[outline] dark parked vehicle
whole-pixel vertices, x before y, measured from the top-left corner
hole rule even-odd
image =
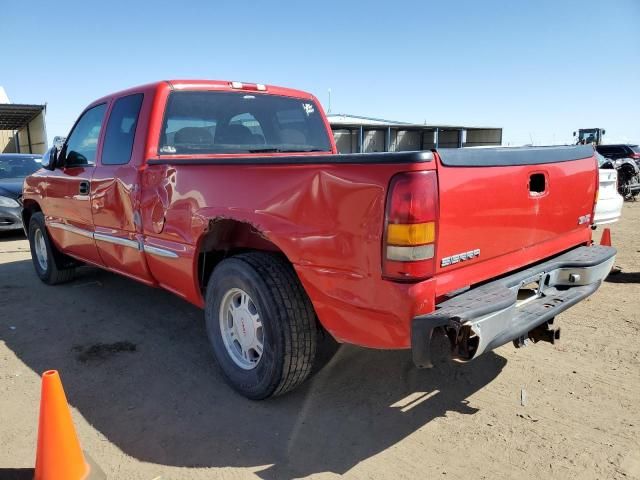
[[[633,158],[636,162],[640,162],[640,148],[638,145],[628,144],[613,144],[611,145],[600,145],[596,146],[596,150],[605,157],[615,160],[625,158]]]
[[[0,231],[16,230],[24,228],[21,215],[22,207],[22,190],[24,178],[41,168],[41,155],[29,154],[0,154]]]
[[[640,146],[633,144],[612,144],[610,145],[600,145],[596,146],[596,151],[603,156],[611,160],[613,166],[618,172],[618,190],[625,200],[629,200],[634,199],[640,192]]]
[[[612,161],[618,173],[618,190],[625,200],[633,200],[640,192],[640,168],[639,164],[640,160],[636,160],[629,158],[623,158]]]

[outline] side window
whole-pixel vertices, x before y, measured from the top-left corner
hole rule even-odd
[[[111,111],[107,124],[101,159],[102,165],[119,165],[126,164],[130,161],[138,118],[143,99],[143,94],[134,94],[125,97],[119,98],[115,103]]]
[[[106,104],[100,104],[88,110],[84,113],[76,124],[67,141],[65,148],[65,165],[70,166],[95,165],[97,146],[106,108]]]

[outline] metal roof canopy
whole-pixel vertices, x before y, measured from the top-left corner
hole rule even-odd
[[[385,128],[390,127],[396,130],[433,130],[437,129],[442,130],[497,130],[501,127],[473,126],[455,125],[427,123],[413,123],[347,114],[328,114],[327,117],[332,129],[337,130],[342,127],[346,129],[363,127],[366,130],[374,130],[378,128]]]
[[[19,130],[25,127],[39,114],[45,109],[45,105],[17,104],[12,104],[0,104],[0,130]]]

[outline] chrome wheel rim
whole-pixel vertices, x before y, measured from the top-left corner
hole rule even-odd
[[[47,270],[48,263],[47,258],[47,251],[44,236],[41,229],[37,228],[35,232],[34,237],[34,246],[36,258],[40,267],[43,271]]]
[[[255,369],[263,355],[264,332],[261,319],[255,304],[250,296],[244,291],[238,288],[232,288],[226,292],[221,303],[219,315],[220,328],[224,344],[229,355],[235,364],[245,370]]]

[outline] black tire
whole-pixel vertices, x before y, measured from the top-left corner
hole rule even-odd
[[[224,260],[214,269],[207,287],[205,311],[207,330],[215,357],[228,383],[237,391],[249,399],[258,400],[282,394],[295,388],[309,376],[314,362],[317,343],[317,320],[312,306],[291,265],[280,255],[261,252],[250,252],[237,255]],[[241,289],[250,296],[262,321],[263,343],[262,355],[253,369],[245,370],[235,363],[225,345],[220,324],[220,309],[224,296],[232,289]]]
[[[65,262],[65,256],[54,246],[49,237],[45,226],[44,215],[40,212],[36,212],[31,216],[28,231],[28,237],[33,264],[37,275],[44,283],[51,285],[67,282],[74,278],[75,272],[74,267],[64,265],[73,263],[71,262]],[[43,268],[37,258],[35,243],[35,237],[37,232],[41,232],[46,248],[46,268]]]

